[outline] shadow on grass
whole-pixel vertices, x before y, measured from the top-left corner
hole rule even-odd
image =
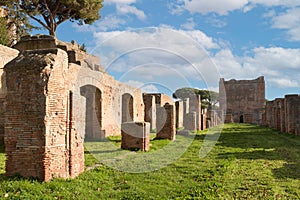
[[[290,134],[278,132],[268,128],[247,124],[242,124],[240,125],[234,125],[233,127],[229,126],[223,129],[222,133],[218,141],[218,146],[222,146],[228,148],[236,148],[240,149],[240,151],[220,153],[218,154],[219,158],[224,159],[231,158],[255,160],[261,159],[270,160],[282,160],[287,163],[281,168],[274,169],[273,173],[276,178],[287,178],[300,179],[300,136],[295,136]]]

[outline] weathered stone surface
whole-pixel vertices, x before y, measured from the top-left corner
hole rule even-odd
[[[187,114],[185,114],[184,119],[184,128],[185,130],[196,131],[197,129],[197,116],[196,112],[191,112]]]
[[[299,95],[285,95],[285,124],[286,132],[298,135],[300,134],[300,99]]]
[[[175,126],[175,110],[174,105],[173,105],[166,104],[162,107],[157,108],[157,123],[156,121],[157,128],[157,132],[156,137],[159,138],[164,139],[175,140],[176,129]]]
[[[139,149],[142,151],[149,151],[150,147],[150,123],[146,122],[125,122],[127,123],[122,123],[122,137],[121,148],[124,149]]]
[[[177,101],[175,102],[176,110],[176,128],[180,128],[183,127],[183,119],[184,115],[183,112],[184,114],[183,109],[183,101]]]
[[[4,82],[8,85],[5,102],[7,106],[4,118],[6,119],[4,127],[7,158],[6,163],[6,175],[20,174],[25,177],[36,177],[42,180],[46,181],[56,177],[75,177],[84,170],[83,139],[98,139],[111,135],[121,135],[121,128],[122,116],[129,114],[131,122],[135,120],[144,121],[144,107],[142,94],[140,90],[118,82],[105,73],[82,64],[84,62],[70,62],[68,48],[73,47],[59,48],[52,46],[52,38],[45,37],[45,45],[41,42],[33,43],[34,38],[28,39],[29,43],[21,43],[22,52],[5,67],[5,73],[10,77]],[[79,56],[75,59],[86,59],[88,54],[79,53],[84,57]],[[38,44],[37,50],[25,50],[33,47]]]
[[[150,94],[145,94],[144,92],[143,97],[143,101],[145,106],[144,121],[150,123],[150,130],[155,130],[156,128],[156,111],[155,96],[154,96]]]
[[[83,143],[72,125],[73,124],[72,101],[69,85],[64,78],[68,72],[67,52],[57,49],[49,49],[48,51],[44,50],[26,51],[22,52],[18,57],[5,66],[4,70],[9,78],[6,81],[7,88],[5,120],[5,142],[7,158],[6,161],[6,174],[10,176],[15,174],[19,174],[25,177],[35,177],[46,181],[56,177],[75,177],[84,170]]]
[[[224,110],[226,114],[231,114],[234,122],[257,123],[261,123],[262,116],[257,116],[257,110],[263,110],[265,106],[265,86],[264,77],[260,77],[254,80],[233,80],[225,81],[224,79],[220,79],[219,87],[220,105],[221,110]]]
[[[182,130],[179,130],[175,133],[178,135],[189,136],[190,135],[190,131],[188,130],[184,130],[186,129]]]
[[[5,99],[7,91],[6,82],[6,75],[3,70],[4,66],[18,55],[19,51],[16,50],[11,48],[5,47],[7,46],[0,45],[0,144],[3,144],[4,142],[4,123]]]
[[[201,130],[201,99],[200,95],[195,95],[189,98],[189,112],[191,113],[195,112],[196,114],[196,130]]]

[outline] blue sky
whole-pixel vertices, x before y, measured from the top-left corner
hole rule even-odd
[[[266,98],[273,99],[291,93],[299,93],[300,83],[300,0],[292,0],[191,0],[105,0],[103,9],[100,11],[102,18],[91,25],[79,26],[74,23],[67,22],[58,27],[57,34],[58,39],[65,41],[75,40],[80,44],[84,43],[88,48],[88,52],[100,57],[100,63],[106,68],[108,73],[116,79],[141,88],[145,91],[152,92],[162,91],[169,94],[179,87],[186,87],[206,88],[217,91],[219,78],[232,79],[253,79],[263,75],[266,81]]]

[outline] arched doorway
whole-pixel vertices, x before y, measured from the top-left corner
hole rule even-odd
[[[242,114],[240,117],[240,123],[244,123],[244,116]]]
[[[133,98],[132,95],[131,95],[127,93],[126,93],[122,95],[122,123],[126,122],[130,122],[134,120],[133,102]]]
[[[85,85],[80,88],[80,94],[86,98],[85,115],[85,140],[101,139],[102,117],[102,94],[100,90],[96,87],[91,85]]]

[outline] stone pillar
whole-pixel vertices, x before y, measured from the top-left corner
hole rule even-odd
[[[272,128],[273,128],[274,117],[273,112],[273,107],[274,101],[268,101],[266,104],[266,112],[265,110],[266,116],[266,123],[267,127]]]
[[[10,176],[18,174],[24,177],[35,177],[43,181],[48,181],[55,177],[67,178],[76,176],[84,170],[84,151],[82,138],[77,133],[74,127],[73,116],[73,101],[69,86],[70,80],[65,79],[70,74],[68,66],[68,57],[66,52],[55,48],[45,49],[39,50],[26,51],[26,49],[20,53],[18,57],[5,66],[4,70],[9,79],[6,80],[7,89],[5,123],[5,136],[4,140],[6,149],[6,175]],[[49,43],[56,42],[50,38]]]
[[[190,113],[193,112],[197,113],[196,114],[196,130],[201,130],[201,100],[200,95],[195,95],[191,97],[190,96],[189,102],[190,100],[189,104],[190,103],[189,105]]]
[[[207,111],[206,107],[205,109],[202,109],[201,120],[201,130],[205,130],[207,128],[206,125]]]
[[[299,95],[285,95],[285,122],[286,132],[294,134],[299,134],[299,130],[300,106],[300,99]]]
[[[164,107],[161,107],[157,109],[157,133],[156,137],[159,138],[164,139],[175,140],[176,129],[175,126],[175,110],[173,105],[166,104]]]
[[[176,110],[176,128],[180,128],[183,127],[183,120],[184,116],[183,111],[183,101],[177,101],[175,102]]]
[[[276,130],[281,131],[282,124],[284,120],[283,120],[282,116],[283,118],[282,111],[284,109],[281,109],[285,107],[283,106],[284,102],[284,99],[280,98],[276,98],[274,104],[274,108],[275,128]]]
[[[155,96],[154,96],[150,94],[143,94],[143,101],[145,106],[145,110],[144,117],[145,122],[149,122],[150,124],[150,130],[152,130],[156,129],[156,109]]]
[[[196,131],[197,129],[197,125],[196,121],[197,117],[196,112],[190,112],[192,113],[185,114],[184,119],[184,128],[185,130]]]
[[[121,127],[122,133],[121,132],[122,136],[121,148],[124,149],[139,149],[142,151],[149,151],[150,147],[150,123],[146,122],[124,122],[126,123],[122,123]]]

